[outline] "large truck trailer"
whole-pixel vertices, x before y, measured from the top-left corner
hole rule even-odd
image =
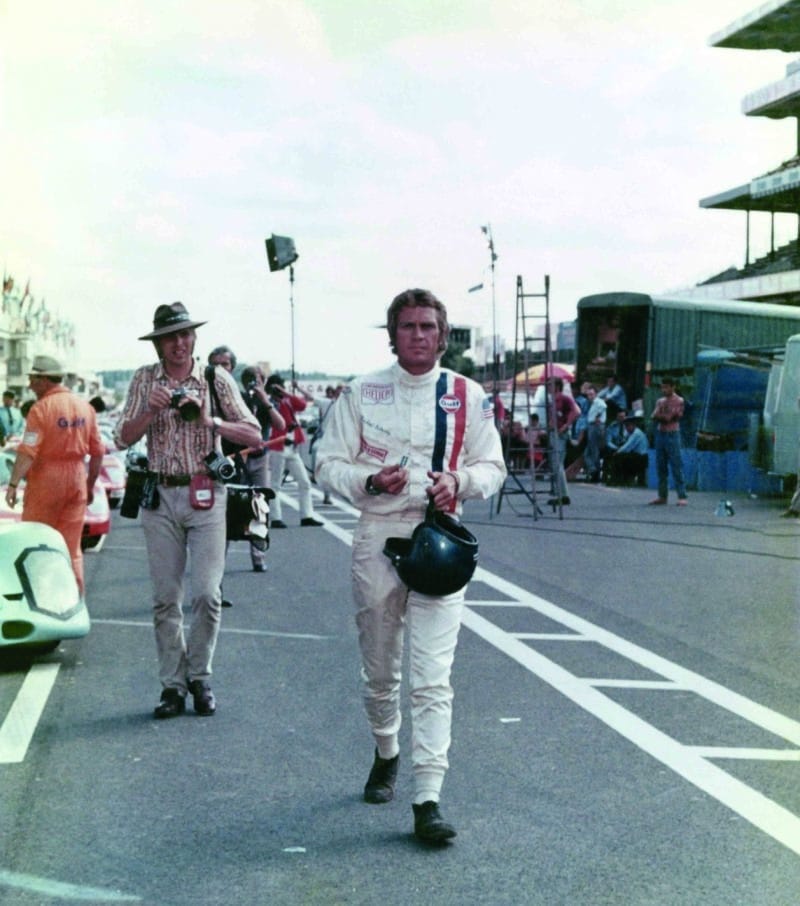
[[[764,409],[764,424],[768,444],[766,468],[769,472],[782,476],[794,475],[800,471],[800,333],[787,339],[784,354],[773,362],[768,384]]]
[[[698,352],[708,348],[720,348],[728,350],[767,348],[784,345],[790,336],[800,331],[800,308],[773,304],[738,301],[715,302],[690,298],[654,296],[631,292],[615,292],[587,296],[578,301],[576,375],[578,381],[589,380],[601,388],[609,375],[616,374],[630,401],[641,399],[646,413],[650,412],[658,393],[660,380],[666,376],[677,379],[682,396],[691,396],[694,389],[694,374]]]

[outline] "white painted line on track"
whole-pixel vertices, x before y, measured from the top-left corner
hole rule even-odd
[[[476,572],[476,577],[515,600],[518,606],[526,606],[588,638],[638,665],[666,678],[727,710],[796,745],[800,745],[800,722],[780,714],[679,665],[624,639],[533,594],[480,568]],[[484,603],[477,601],[467,601],[469,607],[482,607]]]
[[[687,691],[686,688],[674,682],[667,680],[662,681],[658,680],[609,679],[584,678],[584,682],[595,687],[630,689],[682,691]]]
[[[44,895],[49,899],[54,898],[87,902],[141,902],[141,897],[122,893],[118,891],[72,884],[27,874],[8,871],[0,869],[0,885]]]
[[[688,747],[681,744],[542,655],[477,614],[470,608],[465,608],[463,624],[530,671],[632,743],[796,853],[800,856],[800,818],[711,763]]]
[[[767,761],[800,761],[800,750],[793,749],[732,748],[704,746],[686,746],[691,750],[705,758],[720,759],[752,760]]]
[[[60,663],[44,663],[31,666],[0,729],[0,763],[19,763],[23,761],[32,737],[51,691],[60,667]]]
[[[514,632],[509,634],[518,639],[523,640],[556,641],[575,641],[580,642],[593,641],[585,636],[572,633],[536,633]]]
[[[317,640],[324,641],[336,637],[330,636],[306,633],[298,633],[263,630],[256,630],[237,628],[227,628],[222,626],[219,633],[274,637],[294,639]],[[152,629],[152,623],[147,621],[141,621],[110,619],[93,618],[92,624],[112,625]]]

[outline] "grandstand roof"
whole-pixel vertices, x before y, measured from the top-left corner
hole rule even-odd
[[[748,183],[701,199],[699,203],[700,207],[707,208],[741,210],[752,210],[753,199],[750,194],[750,184]]]
[[[789,52],[800,50],[800,0],[769,0],[721,30],[713,34],[709,40],[710,46],[750,49],[778,49]]]
[[[740,210],[798,214],[800,210],[798,195],[800,188],[800,163],[756,178],[749,183],[701,199],[699,204],[703,208]]]
[[[795,61],[787,67],[786,77],[779,81],[771,83],[747,95],[742,102],[742,112],[749,116],[759,115],[774,118],[783,118],[789,116],[800,116],[800,62]]]

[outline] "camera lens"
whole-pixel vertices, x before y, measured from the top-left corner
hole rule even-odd
[[[200,412],[200,408],[198,404],[192,401],[188,401],[178,407],[178,412],[182,420],[186,422],[192,422],[198,419]]]
[[[228,481],[233,478],[236,472],[235,466],[226,459],[224,462],[220,463],[217,470],[220,480],[224,481]]]

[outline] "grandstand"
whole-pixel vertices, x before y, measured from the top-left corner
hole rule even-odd
[[[704,281],[692,290],[691,296],[712,300],[739,299],[800,306],[800,127],[797,144],[791,157],[765,173],[741,185],[702,199],[699,204],[702,208],[745,211],[746,218],[745,262],[741,268],[730,268]],[[709,40],[711,47],[751,49],[776,49],[790,53],[800,52],[800,0],[770,0],[713,35]],[[785,77],[746,96],[742,103],[743,114],[750,116],[766,116],[771,118],[800,117],[800,58],[788,64]],[[751,261],[750,240],[750,219],[753,212],[768,214],[771,220],[771,247],[769,253]],[[774,242],[775,214],[798,215],[798,238],[776,249]]]

